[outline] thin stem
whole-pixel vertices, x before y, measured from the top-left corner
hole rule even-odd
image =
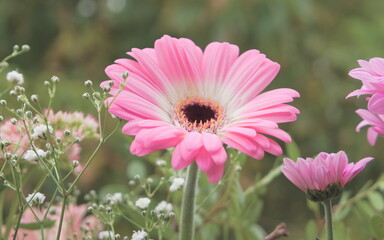
[[[59,225],[57,234],[57,238],[55,239],[60,240],[61,231],[64,217],[66,204],[67,198],[68,197],[66,191],[63,196],[63,200],[61,212]]]
[[[325,215],[325,220],[327,235],[327,240],[333,240],[333,235],[332,218],[332,204],[331,199],[327,200],[326,200],[323,202]]]
[[[198,168],[196,164],[197,163],[193,163],[189,166],[186,180],[186,184],[184,188],[181,213],[180,226],[180,240],[194,240],[194,226],[195,204],[195,194],[197,182],[198,172]]]

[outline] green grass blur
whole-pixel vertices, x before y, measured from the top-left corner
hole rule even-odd
[[[384,167],[383,138],[373,148],[366,142],[366,131],[355,133],[355,127],[361,119],[353,112],[358,108],[365,107],[362,99],[344,99],[348,93],[360,87],[360,82],[348,76],[348,71],[358,66],[356,60],[384,56],[383,40],[384,34],[383,1],[337,0],[208,0],[183,1],[171,0],[1,0],[0,5],[0,56],[8,56],[14,44],[30,44],[31,51],[11,61],[11,70],[18,69],[25,75],[27,90],[30,94],[38,92],[43,100],[44,87],[42,83],[53,75],[59,76],[61,80],[59,92],[55,102],[55,108],[67,111],[79,110],[92,113],[90,105],[80,97],[86,89],[82,87],[85,80],[91,79],[96,85],[107,78],[103,70],[116,59],[125,57],[125,53],[132,48],[152,47],[155,40],[166,34],[176,37],[187,37],[203,48],[211,41],[226,41],[240,46],[241,51],[256,48],[281,65],[281,71],[269,88],[287,87],[299,90],[301,98],[292,103],[302,111],[296,122],[281,125],[288,131],[299,146],[303,157],[313,156],[322,151],[329,152],[345,150],[353,162],[369,155],[376,158],[348,187],[352,192],[360,188],[367,180],[377,178]],[[313,217],[307,208],[305,196],[286,179],[281,176],[268,187],[261,224],[269,231],[282,221],[286,222],[292,234],[288,239],[305,239],[304,226]],[[81,185],[84,191],[110,184],[127,184],[126,168],[135,157],[129,154],[128,146],[130,138],[118,132],[109,142],[93,163]],[[244,185],[252,181],[257,172],[267,172],[272,165],[269,155],[266,160],[260,161],[249,159],[243,172]]]

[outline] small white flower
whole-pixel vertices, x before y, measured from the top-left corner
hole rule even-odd
[[[140,198],[135,202],[135,206],[141,209],[144,209],[148,208],[149,205],[151,201],[149,198]]]
[[[172,181],[172,183],[169,189],[172,192],[179,190],[184,184],[185,183],[185,179],[183,178],[173,178]]]
[[[114,201],[116,203],[122,202],[123,200],[123,194],[121,192],[117,192],[110,196],[110,199]]]
[[[135,230],[132,236],[132,240],[144,240],[146,239],[148,235],[147,232],[144,231],[144,230],[140,230],[136,232]]]
[[[166,161],[162,159],[158,159],[158,161],[157,159],[155,164],[160,167],[166,166]]]
[[[48,129],[46,124],[41,124],[33,128],[33,134],[30,136],[34,139],[41,138],[45,138],[46,136],[47,131],[50,131],[48,132],[53,133],[53,130],[51,126],[49,125],[48,124]]]
[[[19,84],[19,85],[24,83],[24,79],[23,74],[20,73],[16,71],[10,71],[12,72],[8,72],[6,77],[7,81],[10,81],[8,82]]]
[[[172,204],[165,201],[161,201],[155,208],[154,210],[156,214],[164,213],[165,214],[169,214],[173,209],[173,208]]]
[[[100,233],[99,231],[99,236],[97,237],[101,240],[108,239],[113,239],[114,235],[112,231],[101,231]]]
[[[36,149],[37,154],[36,155],[35,151],[31,150],[27,150],[25,154],[23,156],[24,159],[31,162],[35,162],[36,160],[36,163],[39,159],[39,155],[41,159],[42,158],[46,157],[47,153],[48,152],[46,152],[41,149]]]
[[[45,199],[45,195],[39,192],[37,192],[33,194],[29,194],[26,198],[26,201],[29,202],[30,206],[36,205],[38,206],[42,204],[43,204],[43,203]]]

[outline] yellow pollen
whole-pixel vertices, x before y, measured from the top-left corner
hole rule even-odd
[[[223,107],[216,102],[212,100],[208,99],[203,99],[199,97],[188,97],[178,102],[175,109],[175,120],[184,128],[189,131],[207,132],[216,133],[219,128],[223,125],[224,121],[225,115]]]

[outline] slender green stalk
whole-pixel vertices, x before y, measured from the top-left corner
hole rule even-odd
[[[327,235],[327,240],[333,240],[333,232],[332,215],[332,204],[331,199],[327,200],[326,200],[323,202],[325,215],[325,220]]]
[[[194,226],[195,204],[195,194],[197,182],[198,174],[198,168],[196,164],[197,163],[193,163],[189,166],[188,170],[186,182],[184,189],[182,204],[180,224],[180,235],[179,240],[194,240]]]
[[[68,197],[66,191],[63,196],[63,200],[61,212],[59,225],[57,234],[57,238],[55,239],[60,240],[61,231],[64,217],[65,211],[66,206],[67,198]]]

